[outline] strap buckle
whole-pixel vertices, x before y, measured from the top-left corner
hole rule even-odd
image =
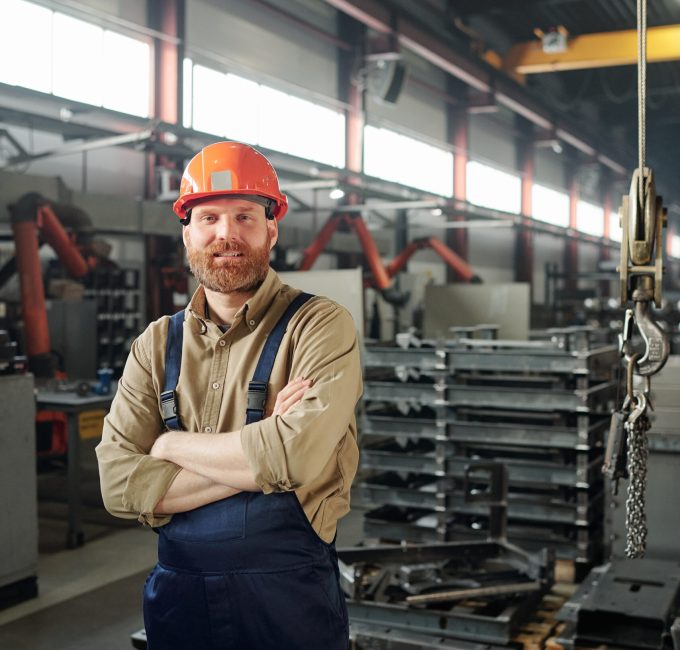
[[[267,394],[267,383],[259,381],[251,381],[248,386],[247,397],[247,411],[258,411],[263,414],[264,413]]]
[[[169,422],[177,417],[177,407],[176,394],[174,390],[170,390],[160,393],[160,409],[162,418],[167,427]]]

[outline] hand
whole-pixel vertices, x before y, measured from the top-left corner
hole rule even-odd
[[[289,382],[278,394],[272,414],[273,416],[286,414],[300,401],[307,390],[312,384],[312,379],[305,379],[298,377]]]

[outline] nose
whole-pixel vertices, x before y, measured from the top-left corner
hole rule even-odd
[[[224,240],[228,241],[236,239],[236,224],[232,220],[225,216],[223,216],[219,221],[216,228],[216,237],[220,240]]]

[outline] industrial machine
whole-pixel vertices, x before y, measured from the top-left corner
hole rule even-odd
[[[72,278],[83,278],[88,272],[90,268],[79,249],[66,232],[56,214],[52,203],[35,193],[30,193],[23,196],[9,208],[16,247],[15,257],[1,271],[6,278],[14,267],[19,276],[26,347],[30,370],[38,377],[53,377],[56,371],[55,360],[51,352],[43,276],[39,258],[39,233],[55,251],[67,272]]]
[[[431,249],[448,265],[459,279],[464,282],[481,282],[468,263],[439,239],[432,237],[413,241],[387,265],[382,262],[375,243],[357,205],[343,207],[343,212],[336,213],[331,216],[310,245],[305,251],[298,270],[303,271],[310,269],[325,247],[338,227],[343,224],[353,230],[357,235],[371,272],[370,284],[374,285],[388,302],[398,306],[408,301],[409,296],[401,293],[393,286],[393,279],[405,266],[415,252],[425,249]]]

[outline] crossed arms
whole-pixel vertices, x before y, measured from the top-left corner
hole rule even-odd
[[[292,335],[289,350],[282,350],[282,356],[296,350],[289,370],[298,378],[280,391],[271,415],[258,422],[244,425],[240,430],[228,428],[212,433],[194,428],[203,411],[202,392],[196,392],[191,409],[199,415],[192,420],[190,432],[175,432],[159,435],[158,377],[162,385],[165,332],[161,322],[153,324],[134,342],[97,450],[104,506],[112,515],[124,518],[133,518],[152,526],[163,526],[173,513],[185,511],[230,496],[241,490],[270,492],[294,490],[312,484],[337,454],[353,425],[355,404],[361,393],[361,364],[355,328],[349,313],[331,304],[323,305]],[[199,369],[193,369],[198,384],[205,380]],[[313,387],[300,381],[300,376],[313,378]]]
[[[187,432],[168,432],[158,438],[148,455],[171,462],[182,468],[154,509],[155,514],[171,514],[188,511],[209,503],[232,496],[241,491],[261,491],[248,464],[242,448],[239,430],[212,436]],[[287,414],[301,399],[312,381],[298,377],[287,384],[279,393],[271,416]]]

